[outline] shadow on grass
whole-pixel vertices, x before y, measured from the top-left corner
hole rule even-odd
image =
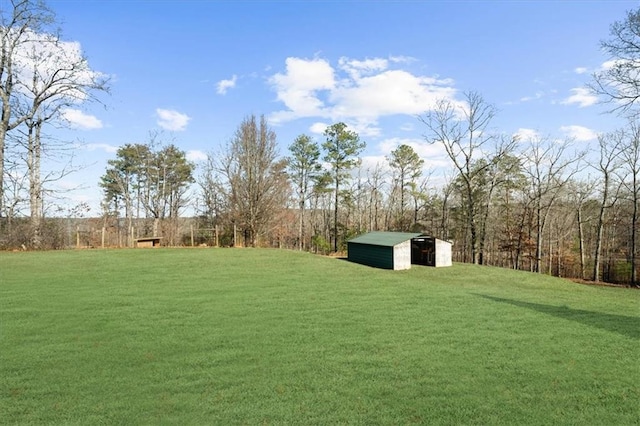
[[[479,294],[474,294],[486,299],[532,310],[564,319],[578,322],[586,325],[621,334],[636,339],[640,339],[640,319],[635,317],[624,316],[569,308],[565,306],[559,306],[540,304],[520,301]]]

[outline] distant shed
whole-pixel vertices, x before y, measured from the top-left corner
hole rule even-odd
[[[371,232],[348,241],[348,260],[353,262],[375,267],[386,269],[399,270],[410,269],[412,261],[411,256],[411,243],[412,239],[423,235],[419,233],[381,232]]]
[[[136,245],[134,245],[138,248],[160,247],[160,241],[162,237],[144,237],[142,238],[137,238],[135,241]]]

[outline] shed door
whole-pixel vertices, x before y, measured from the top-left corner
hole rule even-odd
[[[435,240],[432,238],[413,238],[412,241],[412,263],[421,265],[430,266],[435,266]]]

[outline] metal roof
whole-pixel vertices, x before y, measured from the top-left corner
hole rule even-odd
[[[413,238],[419,237],[424,234],[420,233],[387,232],[386,232],[371,232],[352,239],[347,242],[351,243],[366,244],[370,245],[387,246],[391,247],[404,242]]]

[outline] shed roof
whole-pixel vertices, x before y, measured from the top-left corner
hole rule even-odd
[[[422,233],[413,233],[391,232],[371,232],[352,239],[347,242],[351,243],[366,244],[370,245],[387,246],[391,247],[416,237],[423,235]]]

